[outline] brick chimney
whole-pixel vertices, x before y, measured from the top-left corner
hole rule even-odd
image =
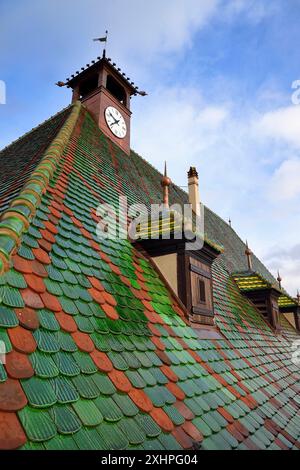
[[[195,167],[190,167],[189,171],[188,172],[188,185],[189,203],[191,204],[193,212],[197,215],[200,216],[200,200],[198,182],[198,175],[197,171]]]

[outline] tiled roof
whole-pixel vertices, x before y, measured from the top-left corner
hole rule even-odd
[[[149,218],[148,214],[143,218],[137,226],[136,229],[135,239],[138,240],[158,238],[168,235],[175,238],[177,237],[184,236],[184,233],[188,231],[190,226],[190,234],[192,238],[196,235],[219,253],[222,253],[224,250],[222,246],[214,240],[210,240],[206,234],[202,232],[197,232],[195,221],[195,214],[190,219],[182,214],[169,208],[164,208],[163,211],[156,215],[152,214]]]
[[[278,285],[274,285],[269,281],[265,279],[262,275],[253,271],[247,271],[232,273],[233,278],[237,284],[241,292],[250,292],[254,290],[267,289],[273,289],[277,290],[280,295],[278,299],[278,307],[289,307],[291,306],[296,307],[298,302],[290,296]]]
[[[70,108],[67,108],[35,129],[25,135],[10,145],[0,152],[1,174],[0,201],[0,215],[9,205],[11,201],[20,191],[25,182],[39,163],[46,149],[53,139],[59,130],[62,124],[70,112]]]
[[[128,157],[103,135],[88,112],[77,103],[64,117],[61,129],[9,211],[22,203],[32,211],[22,217],[19,232],[12,224],[9,230],[0,222],[0,248],[6,272],[0,276],[0,340],[4,341],[8,352],[5,365],[0,367],[0,449],[177,449],[198,446],[204,449],[300,449],[300,370],[291,360],[291,340],[299,338],[291,325],[283,318],[283,336],[276,335],[254,307],[241,294],[231,276],[231,272],[245,269],[244,246],[235,232],[215,214],[206,208],[207,236],[223,245],[226,251],[213,263],[213,274],[216,323],[220,333],[216,339],[205,339],[205,334],[189,327],[179,306],[150,263],[127,240],[98,240],[96,234],[96,209],[100,201],[116,205],[120,194],[126,195],[129,202],[159,202],[161,198],[160,174],[134,152]],[[264,266],[254,256],[253,267],[265,277],[274,280]],[[186,201],[186,194],[174,186],[170,191],[174,201]],[[29,193],[36,198],[28,201]],[[39,187],[41,199],[36,196]]]

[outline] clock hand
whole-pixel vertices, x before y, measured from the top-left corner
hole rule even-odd
[[[110,111],[109,113],[110,115],[115,122],[113,124],[117,123],[118,124],[120,120],[118,122],[111,113]]]
[[[121,120],[116,121],[115,119],[115,122],[110,125],[112,126],[116,124],[118,125],[120,121]]]

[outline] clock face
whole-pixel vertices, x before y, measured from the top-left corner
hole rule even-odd
[[[127,132],[127,129],[125,121],[123,117],[119,111],[115,108],[111,106],[110,106],[105,109],[105,118],[108,126],[112,132],[115,136],[121,139],[125,137]]]

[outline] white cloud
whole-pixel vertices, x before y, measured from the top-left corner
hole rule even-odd
[[[300,105],[291,105],[291,106],[279,108],[273,111],[268,112],[263,115],[256,125],[258,132],[267,137],[277,140],[282,140],[300,149]]]
[[[98,55],[103,46],[92,42],[92,38],[103,34],[105,30],[109,29],[108,53],[127,64],[134,64],[140,67],[142,62],[148,62],[167,53],[177,52],[191,45],[194,33],[201,28],[217,13],[220,0],[153,0],[149,1],[133,0],[115,0],[111,3],[104,0],[52,0],[48,2],[41,2],[37,0],[27,0],[26,4],[21,2],[2,9],[1,16],[2,27],[0,33],[0,43],[6,44],[8,36],[10,41],[10,52],[14,48],[27,57],[31,54],[39,58],[39,63],[53,60],[53,53],[56,53],[56,64],[59,60],[66,65],[70,62],[70,58],[86,57]],[[2,53],[2,60],[10,53],[4,49]],[[53,50],[54,44],[58,49]],[[11,27],[13,23],[13,36]],[[44,54],[45,49],[48,53]]]
[[[262,120],[254,106],[241,109],[234,99],[234,92],[226,97],[226,102],[216,95],[213,103],[205,98],[204,90],[192,88],[182,88],[175,87],[155,89],[148,98],[136,102],[132,129],[133,147],[156,167],[162,169],[164,160],[168,161],[170,177],[179,185],[186,185],[186,173],[189,166],[194,164],[198,169],[200,180],[200,195],[202,200],[226,220],[230,215],[234,227],[243,239],[248,238],[255,253],[273,270],[279,267],[284,275],[286,288],[293,293],[298,282],[300,283],[300,260],[290,259],[274,259],[269,257],[270,240],[278,240],[284,246],[292,246],[296,243],[300,225],[297,197],[300,192],[298,188],[299,160],[287,144],[283,153],[280,139],[270,139],[256,122]]]
[[[284,288],[288,289],[291,294],[295,296],[298,288],[300,290],[300,272],[299,268],[300,260],[300,244],[297,244],[289,248],[283,245],[284,246],[279,246],[279,245],[272,247],[270,251],[266,255],[265,259],[276,278],[278,269],[282,278],[282,284]]]
[[[236,18],[238,14],[244,16],[251,22],[255,24],[259,23],[261,21],[266,17],[275,13],[278,9],[279,5],[275,2],[271,2],[268,0],[232,0],[227,3],[225,1],[225,14],[229,19]]]
[[[133,126],[133,147],[146,158],[151,159],[152,163],[158,167],[162,166],[164,159],[168,161],[172,178],[180,184],[186,184],[185,176],[188,166],[196,163],[200,166],[201,158],[203,163],[209,156],[207,149],[214,144],[219,129],[223,126],[228,114],[228,109],[222,105],[218,106],[209,105],[204,102],[200,91],[190,88],[161,88],[152,93],[150,97],[136,105]]]
[[[295,157],[288,160],[283,161],[281,165],[276,170],[273,175],[271,179],[269,190],[269,194],[272,200],[277,201],[282,201],[287,202],[295,198],[300,195],[300,186],[299,182],[300,168],[300,159]]]

